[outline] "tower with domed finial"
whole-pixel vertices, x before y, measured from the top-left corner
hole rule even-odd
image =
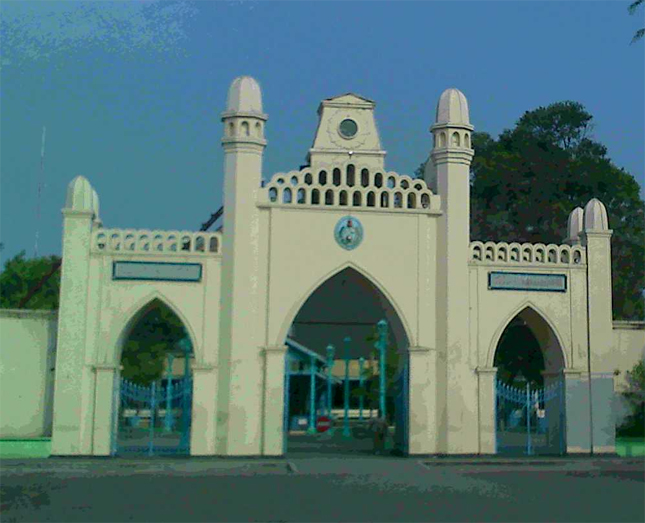
[[[439,256],[437,281],[441,282],[437,289],[437,335],[439,355],[437,362],[437,373],[441,376],[447,376],[448,383],[460,383],[459,394],[446,394],[446,415],[440,417],[446,425],[440,433],[446,435],[447,439],[438,441],[438,452],[463,453],[478,453],[477,430],[465,434],[460,428],[464,426],[477,426],[477,388],[469,362],[469,277],[468,266],[470,237],[469,228],[470,213],[469,192],[470,166],[474,153],[471,147],[471,134],[474,128],[470,123],[468,104],[465,96],[458,89],[450,88],[442,93],[437,105],[435,122],[430,129],[434,140],[434,145],[430,155],[431,161],[426,163],[425,181],[435,188],[441,199],[443,212],[438,225],[438,252],[443,254]],[[445,383],[445,378],[438,381]]]
[[[52,455],[91,454],[91,442],[82,435],[91,430],[87,421],[92,419],[91,412],[92,406],[83,400],[86,386],[91,382],[92,371],[79,356],[86,353],[87,312],[89,297],[88,287],[93,283],[90,277],[90,249],[92,229],[101,226],[98,214],[98,195],[85,177],[77,176],[68,185],[65,207],[63,209],[63,227],[62,258],[56,364],[56,386],[54,390],[53,417],[53,427],[51,449]]]
[[[612,293],[611,268],[611,241],[612,232],[609,228],[609,223],[606,208],[600,200],[593,198],[586,205],[582,214],[583,226],[579,234],[580,241],[586,247],[587,257],[587,271],[589,338],[590,368],[592,372],[602,367],[604,361],[612,357],[611,351],[614,343],[613,336]]]
[[[258,347],[262,345],[258,325],[260,310],[260,282],[248,275],[259,275],[260,251],[260,217],[256,202],[261,183],[263,154],[266,144],[264,133],[267,116],[263,111],[261,91],[258,82],[249,76],[235,78],[229,89],[226,110],[222,115],[224,134],[222,141],[224,152],[224,191],[223,240],[221,282],[219,365],[219,402],[218,453],[237,455],[261,453],[262,400],[260,390],[263,372],[261,360],[258,356]],[[258,384],[257,390],[249,387],[248,383]],[[244,439],[238,436],[245,433]]]

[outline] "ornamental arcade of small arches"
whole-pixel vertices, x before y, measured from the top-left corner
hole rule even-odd
[[[511,323],[530,330],[541,355],[544,389],[537,410],[553,413],[543,423],[542,447],[555,452],[613,452],[614,444],[610,397],[596,392],[590,410],[589,395],[592,379],[612,381],[612,345],[610,232],[605,207],[596,199],[572,211],[560,245],[470,241],[469,188],[472,127],[466,97],[456,89],[446,89],[439,99],[429,142],[430,157],[422,180],[387,171],[372,101],[351,93],[324,100],[320,106],[318,127],[304,167],[263,180],[262,161],[267,141],[260,86],[247,76],[236,78],[230,87],[223,120],[224,178],[224,224],[222,232],[140,230],[104,228],[99,216],[98,196],[87,179],[79,176],[69,184],[64,214],[63,256],[54,399],[52,455],[113,455],[116,420],[118,416],[122,346],[135,321],[155,303],[164,303],[182,321],[191,350],[190,455],[283,455],[288,428],[284,410],[285,360],[292,346],[306,347],[308,355],[324,357],[329,340],[340,333],[300,335],[298,323],[318,295],[338,300],[328,309],[354,321],[372,303],[375,311],[362,318],[369,325],[385,318],[406,374],[401,412],[406,454],[494,454],[508,442],[500,440],[501,398],[512,402],[514,393],[499,388],[497,363]],[[353,357],[365,355],[357,343]],[[344,294],[343,285],[355,285]],[[557,385],[559,396],[550,393]]]
[[[439,202],[423,180],[416,180],[390,172],[385,173],[377,172],[370,173],[367,167],[360,168],[359,175],[355,166],[350,162],[342,172],[340,168],[334,168],[329,175],[324,169],[312,175],[310,170],[276,174],[266,186],[268,199],[259,200],[268,203],[337,206],[364,207],[396,209],[424,209],[439,210]]]

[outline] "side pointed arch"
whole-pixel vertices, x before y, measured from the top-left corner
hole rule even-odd
[[[338,274],[347,269],[352,269],[368,281],[386,298],[399,319],[410,346],[414,345],[415,341],[407,319],[396,301],[380,282],[373,276],[364,269],[352,262],[348,261],[330,271],[316,281],[290,309],[279,330],[277,338],[273,340],[275,345],[283,345],[290,327],[299,312],[310,297],[326,282]]]
[[[182,313],[180,308],[174,305],[172,301],[159,291],[155,290],[138,301],[124,314],[120,318],[116,324],[121,327],[115,330],[116,334],[107,348],[108,352],[105,356],[105,363],[113,364],[118,366],[120,359],[123,346],[133,327],[146,313],[150,311],[156,301],[160,302],[173,312],[179,319],[182,323],[191,342],[196,364],[202,361],[201,349],[198,345],[194,329],[187,317]]]
[[[560,334],[554,323],[550,319],[547,314],[543,311],[529,299],[526,299],[507,316],[495,332],[488,349],[486,361],[486,366],[492,368],[494,365],[495,354],[503,333],[507,328],[513,319],[523,314],[525,310],[530,310],[540,318],[550,329],[558,344],[564,367],[568,369],[570,365],[566,350]]]

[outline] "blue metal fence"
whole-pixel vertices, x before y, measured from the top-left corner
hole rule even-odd
[[[532,387],[528,382],[524,388],[511,386],[496,379],[496,452],[501,453],[534,455],[538,454],[565,454],[565,433],[564,388],[562,379],[541,388]]]
[[[112,441],[116,443],[114,447],[116,454],[144,454],[149,455],[188,454],[190,449],[190,437],[193,378],[189,376],[181,379],[158,381],[147,386],[136,384],[125,379],[121,379],[118,406],[118,421],[115,426],[116,432]]]

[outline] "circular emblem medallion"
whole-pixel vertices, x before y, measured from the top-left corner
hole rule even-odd
[[[361,242],[363,238],[363,227],[357,218],[351,216],[347,216],[340,219],[335,228],[334,235],[337,242],[341,247],[347,250],[351,250],[357,247]]]

